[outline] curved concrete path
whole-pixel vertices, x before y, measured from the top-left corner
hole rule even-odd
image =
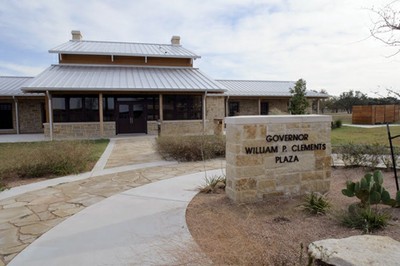
[[[225,166],[224,160],[214,160],[203,162],[180,163],[163,161],[154,150],[154,136],[139,137],[112,139],[102,157],[94,168],[92,172],[79,175],[59,178],[20,187],[0,193],[0,265],[7,264],[15,258],[16,263],[27,258],[25,254],[32,254],[28,251],[43,242],[36,244],[36,240],[48,231],[58,224],[62,225],[70,219],[77,219],[72,216],[83,211],[88,207],[98,205],[103,201],[107,204],[114,205],[112,200],[110,204],[104,199],[131,189],[162,180],[193,173],[197,173],[216,168],[220,175]],[[26,248],[21,258],[15,257]],[[45,264],[42,260],[41,265],[55,265],[53,264]],[[123,194],[116,198],[126,198]],[[96,218],[96,223],[103,220]],[[120,265],[117,260],[114,265]],[[182,201],[188,201],[185,197]],[[58,243],[62,246],[62,242]]]
[[[53,265],[143,265],[184,265],[191,264],[206,265],[212,263],[201,252],[192,238],[186,226],[185,214],[187,205],[198,192],[196,188],[204,182],[204,173],[197,173],[164,180],[129,190],[108,198],[81,211],[50,230],[29,246],[11,261],[9,265],[30,265],[34,266]],[[212,175],[221,175],[221,170],[214,170],[207,174]]]

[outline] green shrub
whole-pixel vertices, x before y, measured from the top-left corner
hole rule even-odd
[[[338,119],[331,123],[331,127],[332,129],[341,128],[342,126],[342,120]]]
[[[326,214],[326,213],[331,207],[331,205],[327,198],[323,195],[316,193],[313,192],[306,196],[306,197],[303,204],[302,203],[302,208],[306,211],[312,214]]]
[[[350,228],[358,229],[363,230],[364,233],[370,233],[375,230],[385,228],[390,220],[392,216],[388,213],[383,211],[375,210],[371,208],[361,208],[356,204],[352,204],[354,205],[350,205],[348,212],[342,214],[340,218],[343,225]]]
[[[210,159],[225,156],[225,137],[220,136],[210,135],[203,136],[162,136],[157,138],[157,147],[158,151],[164,158],[168,160],[187,161],[197,161]]]

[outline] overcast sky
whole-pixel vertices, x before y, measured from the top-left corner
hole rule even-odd
[[[195,61],[195,66],[215,79],[287,80],[297,81],[300,77],[307,81],[307,89],[317,90],[326,89],[330,95],[339,95],[342,91],[359,90],[372,96],[387,95],[386,88],[400,91],[400,55],[388,57],[396,52],[395,48],[386,46],[370,36],[369,29],[373,27],[374,15],[370,9],[383,6],[392,0],[196,0],[53,0],[0,0],[0,75],[35,76],[51,64],[57,62],[56,55],[49,54],[48,50],[71,39],[71,30],[80,30],[85,40],[161,43],[169,43],[172,35],[181,35],[181,45],[203,57]]]

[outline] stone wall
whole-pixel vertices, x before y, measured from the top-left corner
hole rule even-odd
[[[31,99],[27,100],[18,100],[19,117],[19,121],[20,133],[43,133],[42,114],[42,104],[45,102],[42,100],[36,100]]]
[[[235,202],[253,202],[262,200],[271,195],[300,195],[309,192],[319,192],[324,193],[329,190],[331,172],[330,168],[331,158],[330,129],[331,117],[318,115],[280,115],[278,116],[258,116],[234,117],[226,118],[226,168],[227,184],[226,191],[228,196]]]
[[[147,134],[152,135],[158,135],[158,121],[147,121]]]
[[[259,108],[258,99],[241,99],[233,100],[233,99],[229,101],[235,102],[239,102],[239,112],[234,115],[240,116],[243,115],[258,115],[259,113]]]
[[[269,113],[270,115],[283,114],[288,114],[288,107],[289,99],[276,99],[272,100],[262,100],[269,103]],[[278,114],[273,112],[277,112],[278,110]]]
[[[173,121],[162,121],[161,126],[161,135],[197,135],[202,134],[203,130],[203,121],[201,120],[181,120],[179,121],[175,120]]]
[[[115,126],[115,122],[104,122],[104,132],[103,136],[100,136],[100,122],[72,122],[70,123],[53,123],[53,139],[86,139],[103,138],[107,138],[115,136],[116,131]],[[49,123],[44,123],[44,133],[46,137],[50,137],[50,130]]]
[[[223,134],[223,130],[225,113],[225,97],[209,96],[206,99],[206,117],[207,121],[206,126],[206,134],[210,134],[221,135]]]

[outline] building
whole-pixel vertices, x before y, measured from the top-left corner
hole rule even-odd
[[[0,77],[0,134],[39,133],[43,132],[43,124],[45,121],[45,102],[43,94],[39,94],[23,93],[20,89],[34,78],[30,77],[4,77]]]
[[[28,83],[21,84],[22,90],[30,95],[35,95],[44,102],[45,121],[43,125],[45,135],[53,139],[110,137],[121,134],[141,133],[170,135],[183,134],[197,134],[202,131],[208,134],[221,134],[223,129],[223,117],[230,115],[252,115],[269,114],[271,110],[287,113],[290,96],[289,88],[294,86],[294,82],[215,80],[206,75],[193,65],[195,60],[201,57],[181,46],[179,36],[173,36],[170,44],[125,43],[115,42],[85,41],[79,31],[72,31],[72,40],[53,48],[48,52],[58,54],[58,64],[52,65],[36,77],[32,78]],[[310,101],[328,97],[328,95],[308,92],[307,96]]]

